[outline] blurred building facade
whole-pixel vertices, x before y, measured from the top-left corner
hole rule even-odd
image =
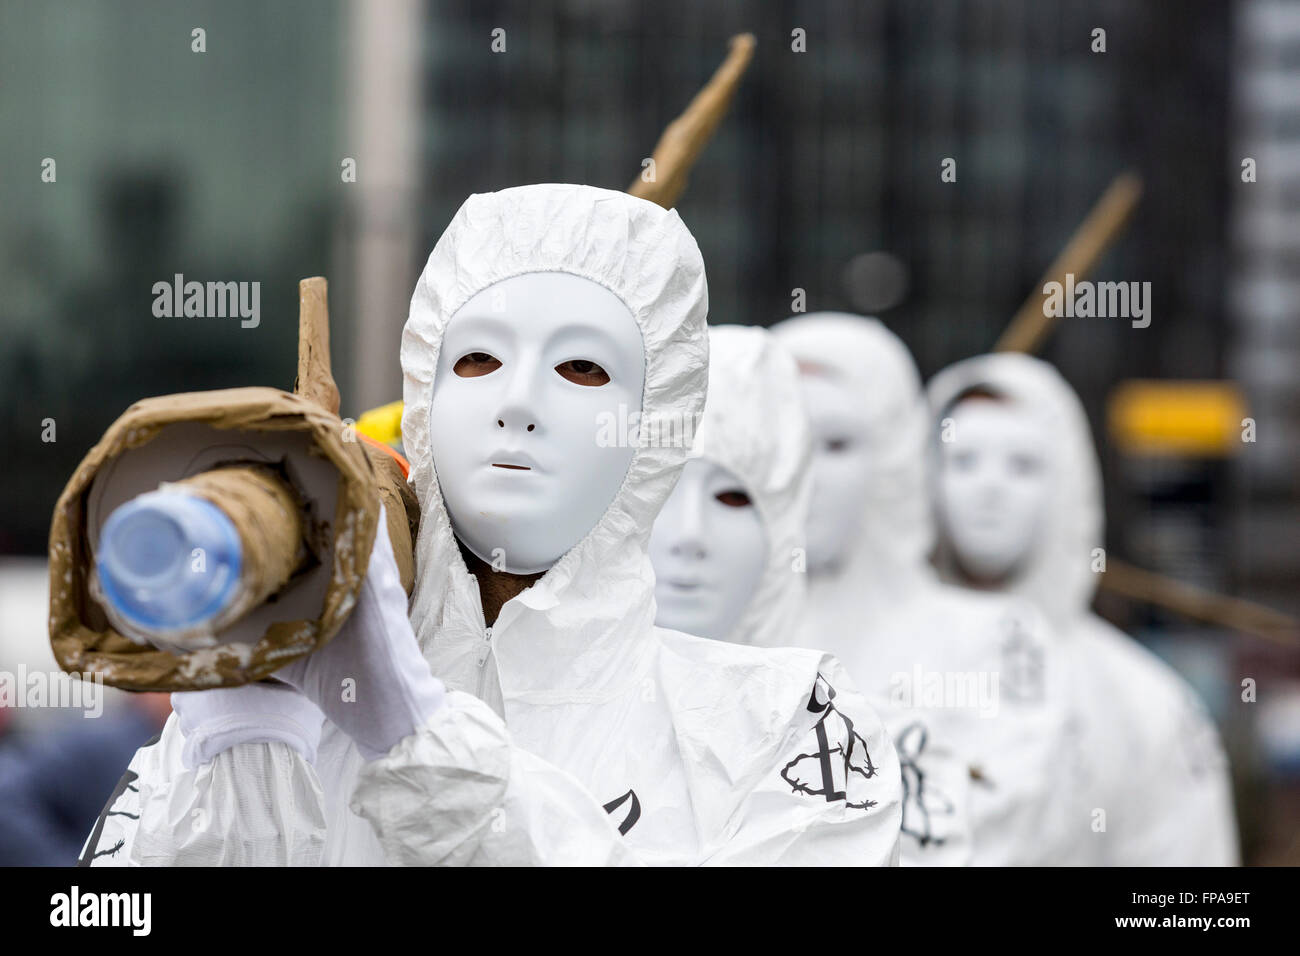
[[[291,387],[296,367],[297,277],[330,272],[331,243],[343,210],[339,171],[343,33],[339,3],[197,2],[45,3],[16,0],[0,4],[0,209],[0,337],[0,418],[11,467],[0,470],[0,554],[41,554],[54,501],[75,465],[113,419],[137,399],[150,395],[253,384]],[[153,285],[179,274],[192,280],[260,282],[260,325],[243,328],[239,319],[155,318]],[[196,29],[202,29],[204,52],[195,52]],[[53,160],[54,181],[45,181],[46,160]]]

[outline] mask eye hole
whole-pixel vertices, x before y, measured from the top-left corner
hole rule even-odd
[[[972,451],[968,449],[962,449],[951,454],[949,458],[950,465],[956,470],[965,472],[974,470],[977,463],[977,455]]]
[[[575,359],[556,366],[555,371],[565,379],[575,384],[591,387],[598,387],[610,382],[610,376],[601,366],[589,360]]]
[[[479,377],[489,374],[502,366],[500,361],[487,352],[476,351],[467,354],[457,360],[453,367],[453,372],[460,377]]]
[[[851,444],[850,440],[845,438],[831,438],[825,440],[824,445],[826,451],[833,454],[839,454],[848,450]]]
[[[1042,462],[1034,456],[1023,454],[1018,454],[1012,457],[1010,464],[1012,473],[1018,476],[1028,477],[1039,473],[1042,469]]]
[[[729,507],[737,508],[748,507],[752,503],[749,495],[741,489],[733,489],[721,492],[715,495],[716,500]]]

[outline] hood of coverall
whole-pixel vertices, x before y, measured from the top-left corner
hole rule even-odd
[[[793,317],[774,325],[773,332],[807,372],[811,368],[844,384],[857,398],[863,439],[873,462],[870,482],[856,519],[858,528],[848,553],[837,567],[813,576],[809,584],[814,610],[835,607],[834,592],[843,590],[853,618],[859,621],[910,596],[922,583],[934,580],[927,558],[933,542],[933,524],[926,486],[928,415],[918,370],[904,343],[878,320],[853,314],[826,312]]]
[[[804,530],[811,487],[810,459],[811,441],[795,361],[768,331],[757,327],[717,326],[710,329],[710,361],[708,398],[692,453],[732,472],[744,485],[758,511],[765,537],[767,561],[758,586],[727,641],[771,647],[791,644],[790,635],[798,625],[805,594],[805,573],[801,573]]]
[[[448,321],[472,296],[499,281],[530,272],[562,272],[592,280],[617,295],[631,312],[643,337],[645,370],[640,419],[642,434],[618,493],[594,527],[535,583],[504,606],[492,630],[509,634],[492,645],[503,695],[538,699],[557,694],[598,696],[624,692],[630,662],[650,639],[654,618],[653,573],[646,548],[653,521],[677,480],[704,403],[708,369],[707,292],[704,265],[696,243],[676,213],[620,192],[579,185],[541,184],[473,195],[464,203],[433,250],[415,288],[401,346],[405,407],[402,431],[422,514],[416,549],[417,581],[411,604],[411,618],[423,651],[438,675],[451,687],[478,693],[485,631],[478,587],[468,571],[454,539],[430,450],[429,413],[439,352]]]
[[[937,436],[940,422],[949,412],[951,404],[963,393],[973,388],[987,389],[1033,411],[1044,422],[1051,441],[1047,456],[1052,470],[1051,492],[1038,535],[1005,591],[1027,598],[1061,626],[1089,613],[1089,605],[1100,578],[1093,570],[1094,550],[1104,545],[1104,513],[1099,462],[1085,411],[1073,389],[1051,364],[1020,353],[1000,353],[973,357],[953,365],[937,374],[927,386]],[[941,549],[935,559],[943,579],[960,584],[952,556]],[[938,451],[937,437],[931,447],[932,454]]]

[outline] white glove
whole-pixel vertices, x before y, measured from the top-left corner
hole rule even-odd
[[[287,744],[310,762],[314,762],[325,716],[317,706],[301,694],[284,684],[263,682],[233,688],[172,693],[171,702],[184,737],[182,761],[186,769],[191,770],[212,760],[216,755],[241,743],[260,742],[279,742]]]
[[[443,702],[444,686],[432,673],[419,648],[407,614],[407,597],[403,588],[387,531],[386,516],[381,508],[376,537],[363,587],[355,608],[333,640],[323,648],[280,669],[275,676],[298,689],[353,740],[366,760],[375,760],[426,723]]]

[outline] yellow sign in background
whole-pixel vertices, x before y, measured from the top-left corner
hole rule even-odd
[[[1121,384],[1112,392],[1108,405],[1108,431],[1119,449],[1127,454],[1185,457],[1221,457],[1234,454],[1241,448],[1245,427],[1242,422],[1248,414],[1244,397],[1235,383],[1224,381],[1172,381],[1132,380]]]

